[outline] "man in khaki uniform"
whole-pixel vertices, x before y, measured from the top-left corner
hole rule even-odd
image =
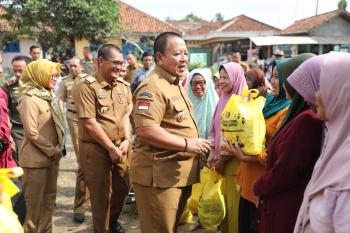
[[[187,70],[188,52],[184,41],[178,33],[166,32],[157,37],[154,46],[156,65],[154,72],[139,85],[134,94],[135,105],[133,111],[133,117],[136,129],[136,150],[131,157],[131,178],[135,189],[137,205],[142,233],[174,233],[177,229],[177,224],[182,213],[186,202],[191,192],[191,185],[199,181],[199,154],[208,152],[210,148],[210,141],[198,138],[198,132],[191,104],[183,88],[179,83],[180,79]]]
[[[129,84],[120,78],[120,73],[123,62],[123,57],[119,48],[110,44],[106,44],[99,49],[98,54],[98,72],[85,78],[84,82],[81,82],[74,91],[79,120],[79,128],[80,148],[83,164],[83,170],[90,193],[94,230],[95,233],[119,233],[124,232],[121,225],[117,221],[120,214],[129,189],[129,183],[128,162],[127,153],[130,145],[131,137],[131,127],[129,118],[132,108],[132,103]]]
[[[131,84],[132,83],[132,79],[134,75],[137,70],[138,69],[142,67],[141,65],[137,63],[137,61],[135,57],[132,53],[128,53],[130,54],[127,54],[126,60],[128,64],[126,72],[125,81]]]
[[[81,164],[79,152],[78,125],[78,120],[76,107],[74,98],[72,93],[77,84],[83,81],[87,74],[83,73],[82,63],[78,57],[73,57],[69,62],[70,75],[63,78],[58,92],[58,98],[59,106],[62,112],[64,112],[64,106],[66,102],[67,113],[66,114],[68,126],[71,134],[72,141],[78,164],[78,168],[76,182],[75,198],[74,203],[74,213],[73,220],[78,223],[84,222],[85,218],[84,214],[87,208],[88,202],[88,194],[83,173],[81,169]]]

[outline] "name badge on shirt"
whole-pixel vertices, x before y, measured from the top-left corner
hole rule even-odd
[[[106,99],[107,97],[107,95],[105,94],[100,94],[96,97],[99,99]]]

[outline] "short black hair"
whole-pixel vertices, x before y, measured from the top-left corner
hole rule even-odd
[[[25,61],[26,64],[28,64],[33,60],[27,56],[20,55],[15,57],[12,59],[11,65],[12,64],[16,61]]]
[[[176,37],[183,39],[181,35],[179,33],[173,32],[164,32],[157,36],[154,43],[154,55],[155,57],[158,52],[163,54],[167,47],[167,42],[169,38]],[[156,56],[155,59],[156,61]]]
[[[110,51],[113,50],[117,51],[118,53],[122,53],[121,49],[117,46],[112,44],[105,44],[99,48],[98,53],[98,57],[102,57],[104,59],[108,59],[112,56],[111,55]]]
[[[145,57],[152,56],[153,56],[153,54],[149,52],[148,53],[147,51],[143,53],[141,59],[142,61]]]
[[[32,52],[32,50],[37,49],[37,48],[41,50],[41,48],[37,45],[32,45],[30,48],[30,52]]]

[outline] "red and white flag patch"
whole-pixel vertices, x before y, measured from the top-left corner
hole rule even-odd
[[[148,110],[150,105],[150,103],[146,102],[139,102],[138,105],[138,110]]]

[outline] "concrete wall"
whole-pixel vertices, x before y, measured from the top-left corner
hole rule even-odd
[[[337,17],[315,29],[314,31],[310,33],[310,36],[326,36],[330,37],[345,36],[350,36],[350,21],[346,21],[346,20],[339,16]]]
[[[20,52],[4,52],[2,53],[3,61],[3,67],[6,68],[11,68],[11,62],[14,57],[20,55],[30,56],[29,54],[29,50],[32,45],[36,45],[40,46],[38,43],[32,40],[26,39],[21,39],[19,40],[20,46]]]
[[[84,39],[83,40],[77,41],[75,41],[75,48],[76,54],[79,58],[83,59],[83,48],[87,46],[90,46],[90,42],[88,40]],[[110,43],[119,46],[117,47],[121,47],[121,42],[120,37],[113,37],[107,41],[106,43]]]

